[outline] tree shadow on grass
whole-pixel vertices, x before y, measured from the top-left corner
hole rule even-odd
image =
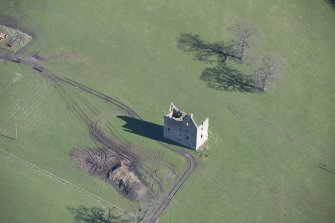
[[[74,222],[77,223],[123,223],[130,222],[130,220],[126,220],[124,219],[120,216],[116,215],[109,209],[105,210],[101,208],[95,207],[89,208],[82,206],[77,207],[79,208],[75,208],[69,207],[68,209],[74,216]]]
[[[224,63],[229,59],[235,60],[239,61],[242,60],[242,56],[237,55],[239,54],[234,47],[233,43],[226,44],[223,42],[216,42],[212,43],[204,41],[197,35],[189,33],[182,33],[177,39],[177,47],[190,54],[193,54],[195,58],[201,61],[212,63],[220,63],[220,64]]]
[[[253,82],[250,76],[248,76],[244,75],[237,70],[233,68],[229,67],[225,65],[218,65],[218,66],[211,68],[207,68],[203,71],[201,76],[200,79],[206,82],[209,87],[214,89],[217,90],[236,91],[245,92],[258,92],[260,89],[256,87],[252,84]]]
[[[245,48],[249,48],[249,42],[239,43],[245,45],[241,48],[238,42],[234,42],[226,44],[222,42],[216,42],[212,43],[204,41],[197,35],[182,33],[177,39],[177,47],[188,53],[193,54],[196,59],[210,63],[216,63],[217,66],[210,68],[206,68],[202,73],[200,79],[207,82],[208,87],[218,90],[233,91],[248,92],[250,93],[259,91],[260,89],[254,86],[251,76],[244,75],[239,71],[227,65],[226,61],[234,61],[241,64],[243,61]],[[254,33],[250,32],[247,36],[251,36]]]
[[[334,10],[335,8],[335,0],[326,0],[328,4],[330,4],[333,8]]]
[[[180,144],[164,138],[163,135],[163,128],[165,128],[161,125],[150,122],[143,120],[127,116],[116,116],[120,119],[126,122],[123,126],[124,130],[128,132],[142,136],[159,142],[166,143],[186,148],[188,148]]]

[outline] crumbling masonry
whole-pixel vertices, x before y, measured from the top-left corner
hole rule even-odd
[[[171,140],[187,147],[197,150],[201,147],[208,138],[208,129],[209,121],[207,117],[198,127],[193,119],[193,113],[187,114],[180,110],[172,103],[171,103],[169,111],[164,117],[164,138]]]

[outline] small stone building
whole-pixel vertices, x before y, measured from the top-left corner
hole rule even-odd
[[[171,103],[169,111],[164,117],[164,138],[171,140],[192,149],[198,150],[204,143],[208,138],[208,129],[209,121],[207,117],[198,127],[193,119],[193,113],[187,114],[180,110],[172,103]]]

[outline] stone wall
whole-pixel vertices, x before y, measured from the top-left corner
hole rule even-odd
[[[208,118],[206,118],[203,123],[200,124],[197,129],[196,146],[197,150],[206,140],[207,142],[208,136],[208,130],[209,122]]]
[[[187,121],[190,119],[187,117],[180,121],[169,117],[164,116],[164,138],[166,138],[183,145],[187,147],[195,149],[196,147],[196,140],[197,130],[193,122],[191,121]]]

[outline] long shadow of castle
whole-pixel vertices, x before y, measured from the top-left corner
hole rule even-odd
[[[179,109],[171,103],[169,111],[164,117],[164,126],[143,120],[127,116],[116,116],[126,122],[123,126],[125,129],[125,131],[158,141],[162,142],[176,145],[197,150],[208,138],[208,117],[198,127],[193,119],[193,114],[187,114]]]

